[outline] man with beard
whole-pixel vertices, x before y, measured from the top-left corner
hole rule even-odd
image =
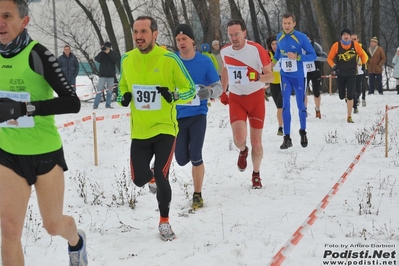
[[[223,104],[229,104],[230,123],[232,128],[234,144],[240,151],[237,163],[239,171],[243,172],[247,167],[247,158],[249,151],[247,144],[247,120],[249,121],[250,129],[250,140],[252,148],[251,152],[253,165],[252,182],[252,189],[258,189],[262,187],[260,175],[260,168],[263,155],[262,137],[265,115],[264,84],[272,82],[274,78],[271,68],[271,63],[270,58],[267,52],[260,44],[246,40],[247,31],[244,22],[240,20],[231,20],[227,25],[227,32],[230,40],[230,44],[221,49],[221,55],[223,62],[221,77],[223,92],[220,98]],[[229,95],[226,94],[227,88],[229,89]]]
[[[135,185],[142,187],[154,178],[157,187],[156,194],[160,213],[159,230],[162,240],[173,240],[175,235],[169,223],[169,208],[172,194],[169,179],[169,170],[175,147],[178,125],[176,117],[176,103],[189,103],[195,96],[195,86],[188,72],[177,55],[160,47],[155,43],[158,36],[158,29],[156,21],[150,16],[139,16],[133,24],[133,38],[137,48],[124,54],[121,61],[121,77],[119,83],[119,95],[117,100],[121,105],[127,107],[130,103],[131,115],[131,177]],[[150,161],[154,155],[155,159],[153,172],[150,168]]]

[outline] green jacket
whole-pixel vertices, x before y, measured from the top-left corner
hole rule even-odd
[[[13,127],[0,127],[0,148],[9,153],[19,155],[38,155],[55,151],[62,147],[62,142],[55,123],[54,115],[44,116],[25,117],[18,118],[18,124]],[[0,90],[1,97],[10,97],[18,101],[29,102],[53,99],[53,90],[47,82],[44,77],[34,72],[29,65],[29,56],[33,47],[38,42],[32,41],[29,45],[22,50],[19,54],[11,58],[5,58],[0,55],[0,64],[10,66],[7,68],[1,68],[0,76],[1,92]],[[32,126],[26,127],[22,127],[22,120],[33,120]]]
[[[124,54],[121,61],[121,75],[119,83],[119,91],[118,102],[120,103],[125,92],[131,92],[133,97],[130,104],[131,112],[131,139],[148,139],[160,134],[168,134],[176,137],[178,132],[178,125],[176,117],[176,103],[183,103],[190,102],[196,95],[195,85],[183,64],[176,54],[170,52],[156,45],[154,49],[147,54],[142,54],[137,48]],[[178,91],[180,98],[172,103],[168,103],[155,89],[156,86],[167,87],[171,92]]]

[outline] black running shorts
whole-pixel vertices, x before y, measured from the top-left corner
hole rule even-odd
[[[17,174],[26,179],[29,185],[36,184],[37,176],[45,174],[49,172],[58,164],[64,171],[68,170],[64,157],[63,148],[61,147],[60,149],[53,152],[37,155],[17,155],[11,154],[0,149],[0,164],[12,170]]]

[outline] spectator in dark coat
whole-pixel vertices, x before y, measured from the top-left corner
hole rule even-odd
[[[76,77],[78,76],[79,70],[79,63],[77,57],[71,52],[71,48],[69,45],[65,45],[63,54],[58,58],[60,65],[61,68],[63,72],[71,86],[73,86],[76,92]]]
[[[111,105],[112,93],[116,71],[116,67],[120,64],[120,59],[118,55],[112,50],[110,42],[105,42],[101,49],[100,53],[95,57],[95,61],[100,62],[99,71],[99,80],[97,88],[97,92],[93,106],[93,109],[97,109],[101,99],[102,90],[105,88],[107,97],[106,98],[106,108],[113,108]]]

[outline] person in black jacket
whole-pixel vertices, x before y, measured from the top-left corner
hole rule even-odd
[[[114,80],[116,72],[116,66],[120,63],[120,59],[116,53],[111,49],[111,43],[106,41],[101,48],[101,52],[95,57],[95,60],[100,63],[99,70],[99,80],[97,88],[97,92],[94,103],[93,109],[97,109],[101,99],[101,95],[106,83],[106,108],[113,108],[111,105],[113,85],[114,85]]]
[[[75,90],[76,92],[76,77],[78,76],[79,70],[79,63],[77,57],[71,52],[71,48],[69,45],[65,45],[63,54],[58,58],[60,66],[69,83]]]
[[[321,71],[323,67],[322,63],[327,61],[327,55],[320,44],[314,41],[313,36],[308,32],[304,31],[303,33],[307,36],[312,45],[315,50],[317,57],[315,61],[306,63],[307,71],[307,79],[306,77],[307,82],[306,87],[309,88],[309,83],[312,82],[312,88],[314,96],[315,108],[315,117],[321,119],[321,113],[320,109],[321,101]],[[307,94],[305,100],[305,104],[307,107]]]

